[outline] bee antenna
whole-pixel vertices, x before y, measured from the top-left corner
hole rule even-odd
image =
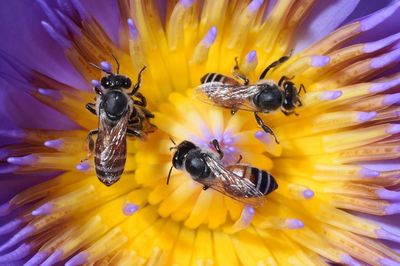
[[[173,165],[171,165],[167,178],[166,186],[167,185],[169,184],[170,177],[173,167]]]
[[[95,68],[108,74],[110,75],[114,74],[112,72],[108,71],[105,70],[93,63],[89,62],[89,65]]]
[[[172,139],[173,138],[169,136],[169,138],[174,145],[176,145],[175,141]]]
[[[117,65],[117,74],[119,74],[120,65],[117,59],[113,53],[112,56],[114,59]]]

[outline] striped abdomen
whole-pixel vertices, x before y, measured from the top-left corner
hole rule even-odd
[[[96,172],[97,176],[101,182],[108,186],[113,184],[119,180],[124,170],[126,159],[126,141],[125,137],[117,144],[110,142],[104,143],[100,134],[96,141],[95,158],[94,157]]]
[[[209,83],[218,82],[223,84],[240,85],[240,83],[234,79],[224,75],[216,73],[207,73],[201,78],[201,82],[202,84]]]
[[[269,173],[265,171],[251,166],[245,165],[233,165],[228,167],[227,168],[231,171],[235,173],[235,174],[252,182],[258,191],[260,191],[263,195],[267,195],[279,187],[274,177]]]

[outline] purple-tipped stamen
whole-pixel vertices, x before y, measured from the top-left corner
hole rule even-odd
[[[13,220],[12,220],[9,222],[0,226],[0,236],[3,235],[10,233],[17,229],[23,224],[23,220],[21,218],[17,218]]]
[[[248,205],[246,205],[242,211],[242,223],[245,225],[249,225],[251,222],[254,216],[255,212],[254,208]]]
[[[385,212],[387,215],[391,215],[400,213],[400,203],[392,203],[385,208]]]
[[[50,98],[57,101],[62,100],[63,98],[62,93],[61,95],[60,91],[50,89],[38,88],[38,92],[41,94]]]
[[[186,8],[190,8],[193,4],[194,0],[180,0],[180,3]]]
[[[67,32],[64,26],[60,21],[56,14],[54,13],[52,8],[43,0],[36,0],[36,1],[44,12],[48,18],[50,22],[55,28],[58,32],[60,32],[64,35],[66,35]]]
[[[394,4],[388,6],[382,9],[377,11],[372,14],[367,16],[363,19],[360,22],[360,30],[363,31],[367,31],[373,28],[378,25],[384,21],[394,13],[400,5],[400,2],[394,0]]]
[[[246,56],[246,60],[248,63],[252,63],[256,61],[257,59],[257,54],[255,50],[253,50],[249,52]]]
[[[41,264],[48,256],[49,255],[45,252],[39,252],[35,254],[29,261],[24,264],[24,266],[36,266],[41,265]]]
[[[0,163],[0,174],[4,174],[13,173],[19,169],[20,167],[16,165],[1,165]]]
[[[353,259],[350,255],[346,254],[342,255],[342,260],[341,260],[345,265],[352,266],[361,266],[361,265],[357,260]]]
[[[56,250],[40,265],[43,266],[51,266],[62,260],[63,252],[62,250]]]
[[[248,12],[251,13],[255,13],[260,8],[263,3],[263,0],[255,0],[251,1],[249,5],[247,7]]]
[[[65,25],[66,25],[68,29],[73,35],[80,36],[82,35],[81,29],[75,24],[75,22],[58,10],[56,10],[57,14],[61,19]]]
[[[388,258],[382,258],[384,259],[380,259],[379,262],[381,266],[400,266],[400,263]]]
[[[366,122],[374,118],[375,116],[376,118],[377,112],[373,111],[374,112],[359,112],[357,115],[357,117],[358,121],[362,122]]]
[[[369,169],[364,167],[360,169],[358,173],[359,175],[360,176],[366,178],[372,178],[380,176],[380,172],[375,170]]]
[[[400,93],[395,93],[393,94],[389,94],[384,97],[382,103],[384,105],[390,106],[396,103],[400,102]]]
[[[80,252],[80,253],[71,258],[70,260],[65,263],[65,266],[74,266],[81,265],[87,262],[87,259],[89,255],[87,252]]]
[[[87,11],[83,6],[80,0],[70,0],[71,3],[76,10],[79,14],[82,20],[87,20],[89,17],[89,15]]]
[[[330,62],[330,58],[329,56],[325,56],[315,55],[311,57],[311,66],[314,67],[322,67],[326,65]]]
[[[288,229],[299,229],[304,227],[304,223],[301,220],[297,219],[286,219],[285,223]]]
[[[130,18],[127,20],[129,32],[130,34],[130,38],[133,39],[137,38],[139,35],[138,31],[133,20],[133,19]]]
[[[400,201],[400,191],[394,191],[388,190],[384,188],[382,188],[375,191],[377,192],[375,192],[379,197],[381,199],[387,200],[391,200]]]
[[[400,133],[400,124],[391,124],[386,131],[389,134],[395,134]]]
[[[112,67],[110,63],[106,61],[102,61],[100,64],[101,68],[106,72],[110,72],[112,71]]]
[[[65,49],[70,48],[71,44],[70,44],[69,40],[64,37],[59,33],[49,24],[45,21],[41,21],[41,23],[44,28],[53,39],[61,46]]]
[[[367,53],[371,53],[379,50],[395,42],[400,39],[400,33],[398,33],[377,41],[371,42],[365,44],[364,47],[363,51]]]
[[[27,134],[24,131],[20,130],[0,130],[0,136],[11,138],[21,139],[26,138]]]
[[[76,169],[79,171],[87,171],[90,167],[89,163],[87,161],[83,161],[85,162],[82,162],[76,165]]]
[[[123,213],[127,216],[129,216],[135,213],[139,208],[139,206],[132,203],[126,203],[123,208]]]
[[[214,42],[216,38],[217,34],[217,29],[214,25],[206,34],[204,38],[203,38],[201,42],[207,47],[210,47]]]
[[[382,68],[388,65],[396,62],[399,61],[400,57],[400,49],[396,49],[396,50],[390,52],[382,55],[371,60],[370,67],[373,69]]]
[[[49,140],[44,142],[44,146],[57,150],[61,149],[63,147],[64,143],[64,141],[60,139],[57,139],[53,140]]]
[[[101,85],[99,81],[97,80],[92,80],[91,83],[93,87],[100,87]]]
[[[6,242],[2,245],[0,247],[0,252],[2,252],[7,249],[12,247],[21,241],[25,240],[26,239],[30,236],[31,236],[34,231],[35,231],[35,227],[31,225],[28,225],[26,226],[16,233]]]
[[[333,100],[337,99],[342,95],[342,91],[326,91],[322,93],[320,97],[321,100]]]
[[[0,217],[8,215],[11,211],[10,205],[7,201],[7,203],[5,203],[1,205],[0,206]]]
[[[31,214],[34,216],[38,216],[45,215],[52,213],[53,209],[54,209],[54,205],[50,203],[46,203],[37,208],[38,209],[33,210]]]
[[[7,160],[8,163],[23,166],[28,165],[32,165],[36,163],[38,159],[37,156],[33,155],[34,154],[29,154],[29,155],[18,157],[8,157]]]
[[[388,230],[390,229],[384,226],[381,226],[381,228],[376,230],[375,229],[375,234],[376,234],[378,238],[382,239],[389,240],[399,243],[400,243],[400,235],[395,234],[392,230]]]
[[[31,253],[32,245],[24,243],[23,243],[15,249],[8,253],[1,255],[0,256],[0,263],[19,260],[24,258],[29,255],[30,251]]]
[[[309,199],[313,198],[315,194],[313,190],[309,189],[305,189],[302,193],[302,194],[305,199]]]
[[[395,78],[395,79],[384,82],[377,83],[373,84],[369,90],[370,92],[375,93],[382,92],[391,88],[399,85],[400,83],[400,78]]]

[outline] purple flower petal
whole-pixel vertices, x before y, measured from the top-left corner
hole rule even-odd
[[[360,0],[338,0],[336,1],[316,1],[315,5],[306,21],[302,24],[298,31],[298,35],[299,37],[296,44],[295,49],[296,52],[300,51],[312,44],[321,39],[330,33],[335,29],[354,11],[358,4]]]

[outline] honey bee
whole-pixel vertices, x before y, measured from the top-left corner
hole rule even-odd
[[[90,65],[107,73],[107,76],[102,78],[100,84],[94,87],[96,94],[96,103],[87,103],[86,108],[93,114],[99,117],[98,129],[89,131],[87,138],[89,153],[87,160],[94,151],[95,153],[94,159],[97,178],[108,187],[119,180],[124,170],[127,149],[126,144],[126,136],[132,136],[144,140],[147,134],[155,131],[157,127],[148,120],[155,117],[150,111],[146,109],[146,99],[139,91],[141,84],[141,75],[145,68],[144,66],[139,73],[137,81],[130,92],[125,91],[131,88],[132,83],[130,78],[119,74],[119,64],[116,58],[113,56],[117,64],[117,74],[105,70],[93,64]],[[95,143],[92,136],[96,134],[98,135]]]
[[[251,205],[255,207],[262,205],[266,195],[278,188],[278,184],[271,174],[263,170],[244,164],[240,164],[240,160],[235,164],[225,167],[221,162],[223,156],[223,152],[220,148],[218,140],[214,139],[211,143],[218,153],[219,157],[215,154],[207,150],[199,148],[193,143],[189,141],[183,141],[178,145],[171,148],[176,150],[173,156],[172,163],[167,179],[167,185],[173,168],[186,171],[191,176],[193,180],[202,184],[204,190],[211,188],[243,203]]]
[[[265,124],[257,113],[269,113],[280,109],[286,115],[294,114],[299,115],[295,112],[295,108],[302,106],[299,94],[302,90],[306,92],[304,86],[301,84],[298,90],[293,82],[291,81],[294,77],[289,78],[283,75],[277,84],[274,80],[264,79],[270,69],[278,66],[288,60],[292,53],[282,57],[278,60],[270,64],[260,75],[259,80],[256,84],[251,84],[248,78],[240,71],[237,59],[235,57],[235,65],[233,69],[233,78],[217,73],[207,73],[201,79],[201,85],[196,88],[195,93],[196,97],[206,102],[230,109],[233,116],[238,110],[243,110],[252,111],[259,126],[266,132],[272,135],[277,143],[279,143],[272,129]],[[243,82],[242,85],[237,79]]]

